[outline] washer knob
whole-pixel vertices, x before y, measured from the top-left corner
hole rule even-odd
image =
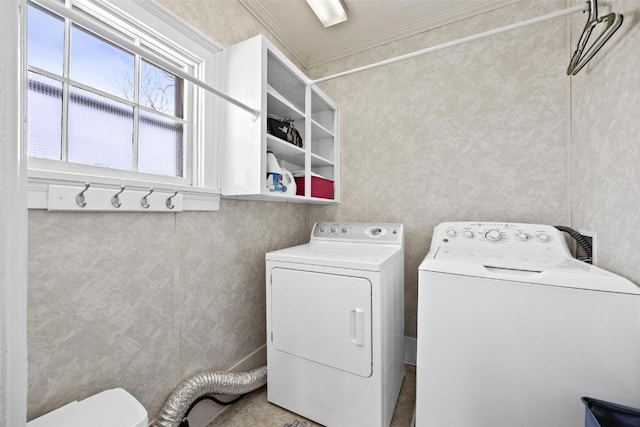
[[[320,225],[318,229],[320,233],[322,233],[326,232],[326,227],[324,225]]]
[[[342,233],[347,233],[348,231],[348,227],[344,226],[341,229]]]
[[[457,233],[455,230],[451,229],[446,231],[446,235],[450,237],[456,237]]]
[[[536,237],[539,242],[545,243],[549,241],[550,237],[549,235],[543,232],[539,233],[538,233]]]
[[[470,230],[465,230],[463,233],[463,235],[464,237],[469,239],[474,237],[474,233]]]
[[[499,230],[496,229],[492,229],[485,234],[485,238],[490,241],[493,242],[497,242],[501,240],[502,236]]]
[[[529,239],[529,235],[527,233],[523,232],[519,232],[515,234],[516,239],[520,241],[526,241]]]
[[[332,226],[330,230],[331,230],[332,233],[335,233],[336,231],[336,227]]]

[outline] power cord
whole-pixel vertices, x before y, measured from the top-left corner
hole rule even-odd
[[[586,237],[574,229],[566,226],[553,226],[557,229],[568,234],[578,243],[585,253],[587,255],[584,257],[579,257],[576,259],[587,262],[592,262],[592,246]]]
[[[187,417],[194,407],[200,402],[204,400],[209,400],[214,402],[220,405],[225,406],[231,405],[237,402],[245,396],[245,394],[243,394],[230,401],[223,401],[215,397],[216,396],[208,395],[202,396],[198,398],[192,403],[187,411],[184,416],[182,421],[178,427],[190,427],[188,422]]]

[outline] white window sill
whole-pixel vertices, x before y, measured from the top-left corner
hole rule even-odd
[[[46,209],[52,211],[117,212],[169,212],[192,211],[219,211],[221,189],[213,188],[196,187],[175,183],[123,179],[111,177],[84,175],[37,170],[29,170],[27,204],[29,209]],[[84,193],[87,204],[82,207],[75,202],[75,194],[79,194],[85,187],[85,182],[90,184],[89,189]],[[123,185],[125,189],[119,196],[122,205],[117,209],[111,202],[111,197],[119,193]],[[154,191],[148,196],[149,208],[143,208],[140,203],[142,197],[149,194],[150,188]],[[178,191],[177,195],[172,200],[174,208],[168,208],[165,200]]]

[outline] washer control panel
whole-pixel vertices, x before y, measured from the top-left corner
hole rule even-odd
[[[355,222],[336,223],[330,222],[319,222],[314,225],[311,236],[311,240],[327,240],[374,243],[403,244],[403,228],[402,224],[394,223],[377,223]]]
[[[569,251],[564,234],[552,226],[536,224],[484,222],[446,222],[435,226],[431,247],[444,247],[496,252],[520,252],[545,254],[568,255]]]

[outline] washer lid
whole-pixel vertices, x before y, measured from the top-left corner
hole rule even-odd
[[[401,246],[397,245],[373,244],[327,241],[313,241],[305,244],[267,253],[266,261],[279,261],[314,265],[371,271],[381,271],[398,256],[403,253]]]
[[[505,280],[573,288],[640,295],[640,288],[632,282],[622,277],[605,270],[569,257],[551,256],[526,257],[502,253],[474,252],[446,249],[441,247],[429,252],[419,267],[419,271],[429,271],[501,280]]]
[[[80,401],[75,401],[27,423],[27,427],[85,427],[89,426],[96,427],[146,427],[148,423],[148,416],[146,411],[140,403],[124,389],[118,388],[104,391]]]

